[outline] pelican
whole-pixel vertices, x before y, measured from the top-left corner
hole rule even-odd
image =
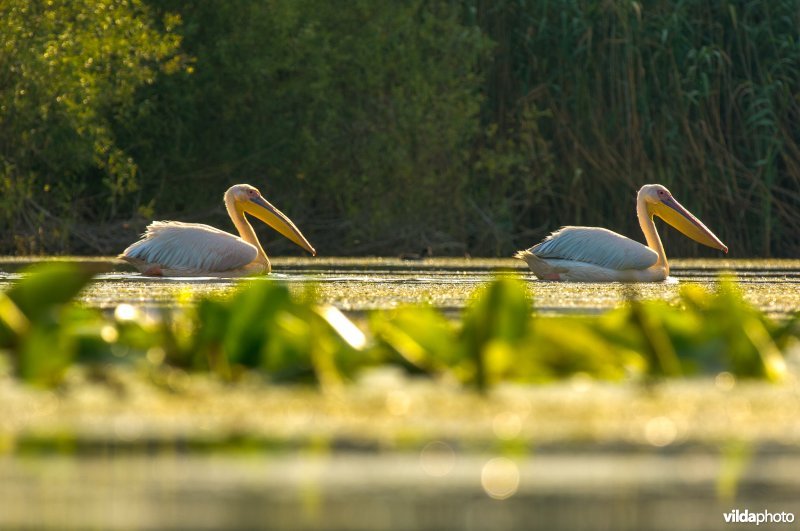
[[[239,233],[238,237],[208,225],[170,221],[158,221],[150,223],[140,240],[129,246],[119,257],[132,264],[143,274],[153,276],[235,276],[271,273],[271,264],[245,214],[255,216],[310,253],[316,256],[316,251],[289,218],[264,199],[256,188],[247,184],[239,184],[231,187],[224,193],[224,201],[228,214]]]
[[[567,226],[550,234],[543,241],[527,250],[516,252],[515,257],[524,260],[539,279],[552,280],[598,282],[606,281],[639,282],[655,282],[665,280],[669,274],[669,267],[661,240],[656,230],[653,217],[658,216],[687,236],[702,244],[727,253],[728,249],[706,226],[680,204],[664,186],[656,184],[642,186],[637,195],[637,215],[648,246],[646,246],[605,228]]]

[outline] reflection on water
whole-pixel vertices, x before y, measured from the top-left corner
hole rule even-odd
[[[7,480],[0,485],[0,524],[5,529],[177,529],[205,529],[436,530],[440,529],[643,530],[726,529],[722,515],[734,507],[754,511],[791,512],[800,517],[797,494],[800,484],[794,472],[800,464],[798,456],[762,452],[740,480],[736,499],[719,498],[716,493],[720,464],[719,453],[699,451],[619,454],[612,451],[582,454],[550,452],[529,456],[457,455],[447,475],[430,476],[414,454],[399,454],[390,459],[365,453],[201,456],[181,455],[137,456],[102,455],[93,457],[50,456],[38,459],[14,458],[0,462],[0,474]]]

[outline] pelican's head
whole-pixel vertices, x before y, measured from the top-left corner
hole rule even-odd
[[[687,236],[700,243],[727,253],[728,249],[705,225],[679,203],[674,198],[667,188],[659,184],[650,184],[642,187],[638,192],[637,203],[645,205],[648,216],[657,215]]]
[[[263,198],[258,189],[248,184],[239,184],[231,187],[225,192],[224,199],[226,205],[231,205],[240,212],[245,212],[261,220],[290,240],[312,254],[317,255],[315,250],[289,218]]]

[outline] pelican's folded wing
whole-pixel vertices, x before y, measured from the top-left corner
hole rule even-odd
[[[540,243],[528,250],[538,257],[543,258],[570,260],[588,263],[615,270],[626,270],[630,269],[639,270],[647,269],[656,263],[658,259],[657,253],[644,245],[612,231],[603,228],[566,226],[552,233]]]
[[[208,225],[176,222],[153,222],[147,228],[141,239],[124,250],[123,256],[141,260],[147,263],[156,264],[169,269],[219,272],[242,268],[255,260],[258,252],[256,247],[238,237]]]

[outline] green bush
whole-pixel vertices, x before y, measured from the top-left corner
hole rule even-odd
[[[141,92],[143,100],[154,103],[142,117],[122,128],[141,169],[141,179],[154,198],[156,210],[216,209],[215,224],[228,225],[220,199],[227,185],[245,181],[257,186],[309,233],[323,234],[320,254],[381,252],[413,243],[415,251],[429,244],[457,244],[449,251],[462,251],[466,236],[461,225],[465,211],[458,198],[467,193],[471,144],[478,130],[480,80],[476,64],[489,48],[479,30],[461,25],[457,7],[441,3],[361,0],[340,4],[315,0],[275,0],[268,2],[233,1],[227,2],[158,2],[161,10],[178,12],[186,23],[181,29],[185,51],[196,59],[192,73],[164,77]]]
[[[136,163],[117,141],[113,124],[128,120],[142,102],[136,99],[136,88],[155,81],[158,71],[168,72],[180,67],[179,36],[170,30],[180,21],[174,16],[164,16],[165,31],[156,30],[148,7],[139,0],[52,0],[4,0],[0,5],[0,246],[6,251],[25,253],[70,249],[76,239],[93,252],[103,251],[102,232],[85,230],[81,225],[87,221],[102,223],[129,214],[119,209],[138,187]]]

